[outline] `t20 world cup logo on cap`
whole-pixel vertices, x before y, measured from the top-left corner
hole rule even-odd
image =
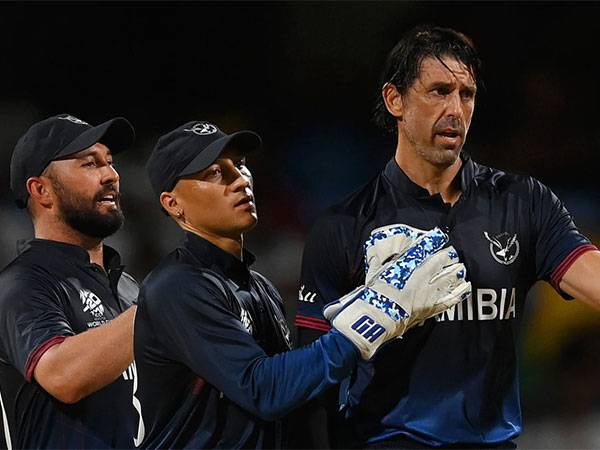
[[[519,254],[520,246],[517,238],[517,234],[511,235],[505,232],[492,237],[486,232],[483,234],[490,243],[489,247],[492,257],[499,263],[505,265],[509,265],[514,262]]]
[[[201,122],[196,124],[195,124],[192,128],[184,129],[184,131],[193,132],[194,134],[201,135],[208,135],[217,132],[217,128],[213,125],[209,123]]]

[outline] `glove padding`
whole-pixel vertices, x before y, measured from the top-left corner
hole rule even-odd
[[[388,262],[395,257],[400,256],[422,236],[427,232],[404,224],[394,224],[374,229],[371,233],[364,245],[365,255],[365,273],[367,282],[378,272],[382,265]]]
[[[448,241],[447,235],[437,228],[423,234],[401,254],[382,266],[365,284],[340,299],[325,306],[324,315],[338,331],[342,333],[356,345],[365,361],[370,359],[384,342],[400,337],[409,327],[449,308],[471,295],[471,284],[465,280],[466,272],[464,265],[458,262],[458,255],[452,247],[441,249]]]

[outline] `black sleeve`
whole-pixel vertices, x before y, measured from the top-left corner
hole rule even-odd
[[[59,297],[55,292],[55,287],[47,280],[36,278],[27,274],[14,274],[10,271],[3,273],[0,281],[2,288],[0,295],[0,347],[2,355],[30,382],[35,366],[45,350],[58,343],[74,333],[69,323]]]
[[[532,178],[530,182],[531,190],[531,214],[536,238],[535,243],[535,259],[537,279],[549,281],[562,296],[570,298],[559,290],[559,284],[565,272],[580,254],[588,250],[595,249],[587,237],[581,234],[574,223],[571,215],[567,210],[564,205],[550,189],[538,181]]]
[[[324,333],[331,328],[329,323],[323,316],[323,309],[326,304],[339,298],[352,289],[349,284],[350,272],[350,259],[347,249],[353,246],[349,235],[353,227],[353,220],[349,217],[330,212],[318,220],[312,227],[306,242],[303,256],[297,314],[295,322],[297,329],[297,339],[300,346],[307,345],[316,340]],[[292,420],[290,435],[290,448],[328,448],[337,447],[334,430],[339,430],[343,420],[338,410],[338,401],[339,391],[338,386],[333,386],[296,412],[297,420]]]
[[[349,245],[346,235],[346,230],[350,228],[349,218],[330,213],[317,221],[312,227],[306,242],[303,254],[297,313],[295,322],[302,340],[307,336],[303,329],[309,329],[324,332],[330,330],[330,325],[323,315],[323,309],[326,304],[338,299],[351,290],[348,285],[350,269],[349,258],[345,249]],[[319,335],[311,332],[311,338]]]
[[[275,420],[319,394],[329,386],[336,384],[348,375],[358,359],[358,354],[353,344],[337,332],[327,334],[309,347],[268,357],[243,325],[239,317],[230,310],[227,300],[221,288],[199,270],[189,267],[180,267],[175,274],[168,275],[144,291],[149,319],[173,360],[177,360],[221,391],[231,400],[254,415],[266,420]]]

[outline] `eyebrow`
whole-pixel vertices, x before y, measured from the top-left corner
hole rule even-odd
[[[93,157],[99,156],[100,151],[95,149],[88,148],[79,152],[69,155],[65,158],[63,159],[78,159],[88,157],[90,156]],[[110,150],[108,150],[106,154],[108,158],[113,156]]]

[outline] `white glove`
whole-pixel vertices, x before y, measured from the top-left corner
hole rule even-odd
[[[426,230],[419,229],[403,224],[394,224],[374,229],[367,240],[364,245],[365,255],[365,272],[367,281],[371,279],[374,274],[378,272],[382,265],[405,252],[408,248],[416,242],[419,237],[426,233]]]
[[[452,306],[470,296],[471,284],[465,281],[466,271],[464,265],[458,262],[458,255],[453,248],[441,249],[448,242],[448,238],[440,229],[436,228],[419,237],[404,253],[387,263],[362,286],[338,300],[325,306],[324,315],[338,331],[342,333],[356,345],[364,359],[369,360],[382,344],[403,334],[407,328]]]

